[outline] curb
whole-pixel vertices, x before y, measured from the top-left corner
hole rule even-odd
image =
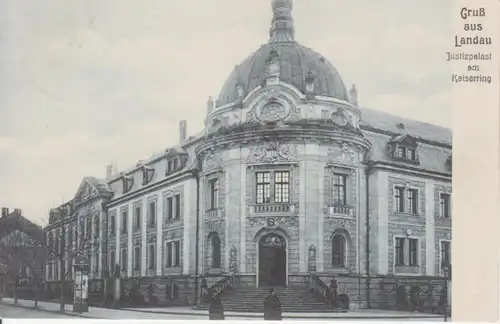
[[[87,316],[83,315],[65,311],[61,312],[61,311],[52,310],[48,310],[43,308],[31,306],[18,305],[6,303],[0,301],[0,304],[4,305],[8,307],[14,307],[27,309],[44,312],[57,314],[83,318],[93,318],[95,317]]]
[[[372,319],[430,319],[441,318],[444,316],[436,315],[421,315],[409,316],[405,315],[387,316],[297,316],[283,315],[284,319],[327,319],[329,320],[334,319],[343,319],[347,320],[351,319],[355,320]],[[135,310],[128,308],[123,310],[134,312],[145,313],[178,315],[191,316],[202,316],[207,314],[186,313],[180,312],[157,311],[145,310]],[[255,318],[263,318],[263,314],[257,313],[252,314],[224,313],[225,317],[242,317],[246,318],[250,317]]]

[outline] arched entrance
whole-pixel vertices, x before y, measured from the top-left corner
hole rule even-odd
[[[260,239],[258,244],[259,252],[258,254],[259,258],[259,274],[258,281],[259,286],[286,286],[287,267],[286,244],[286,240],[281,236],[275,233],[272,233],[265,235]]]

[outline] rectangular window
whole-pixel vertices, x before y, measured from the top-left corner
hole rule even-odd
[[[405,258],[404,248],[405,244],[405,239],[403,238],[396,238],[396,251],[395,259],[396,257],[395,264],[397,266],[401,266],[405,264],[404,260]]]
[[[123,211],[122,213],[122,217],[121,230],[122,234],[128,233],[127,232],[127,225],[128,215],[128,211]]]
[[[116,230],[116,222],[115,217],[113,214],[110,219],[110,227],[111,233],[110,231],[110,236],[115,236]]]
[[[167,268],[171,268],[172,266],[172,242],[167,242],[166,245],[165,253],[166,257],[166,266]]]
[[[210,209],[216,209],[218,208],[219,192],[219,184],[218,179],[212,179],[209,184],[210,188]]]
[[[113,274],[116,263],[116,256],[115,251],[111,251],[110,254],[110,269],[109,269],[111,274]]]
[[[149,244],[148,247],[148,269],[154,269],[155,267],[155,255],[156,257],[155,245],[153,244]]]
[[[334,174],[333,177],[333,201],[334,205],[341,206],[345,206],[347,201],[346,192],[346,180],[347,176],[343,174]]]
[[[401,147],[398,147],[396,155],[397,155],[397,157],[401,158],[405,157],[405,149]]]
[[[127,269],[127,261],[128,263],[127,256],[127,249],[122,249],[121,252],[121,270],[124,271]]]
[[[406,159],[411,160],[411,161],[415,160],[415,150],[411,149],[407,149],[406,152]]]
[[[176,170],[179,168],[179,161],[176,157],[176,159],[174,159],[173,165],[173,169]]]
[[[289,201],[289,172],[287,171],[278,171],[276,172],[275,173],[274,190],[275,202],[278,203],[288,203]]]
[[[134,249],[134,270],[140,270],[141,258],[141,250],[140,246],[135,246]]]
[[[180,265],[180,241],[175,241],[173,246],[174,248],[174,257],[175,255],[173,266],[175,267],[179,267]]]
[[[101,220],[97,219],[95,221],[95,237],[99,237],[100,235],[100,221]]]
[[[69,250],[72,251],[73,251],[73,229],[71,228],[69,228],[67,234],[67,243],[69,247]]]
[[[418,266],[418,240],[416,239],[408,239],[409,241],[409,266]]]
[[[395,207],[397,212],[404,212],[404,194],[405,188],[403,187],[395,187]]]
[[[134,214],[135,224],[135,229],[137,230],[141,228],[141,207],[136,205]]]
[[[447,241],[441,241],[441,269],[443,269],[447,266],[451,265],[451,242]]]
[[[175,219],[180,219],[181,210],[180,195],[181,194],[176,194],[175,197]]]
[[[174,210],[173,209],[173,197],[169,197],[167,200],[168,209],[167,210],[167,218],[168,220],[172,220],[174,215],[173,214]]]
[[[172,172],[173,168],[171,159],[169,162],[168,160],[168,165],[167,172]]]
[[[441,217],[446,218],[450,218],[451,214],[450,211],[451,203],[450,205],[451,200],[450,198],[450,194],[445,193],[441,193],[440,196],[440,213]]]
[[[86,236],[88,239],[91,238],[92,232],[92,221],[90,218],[88,221],[87,219],[86,235]]]
[[[150,226],[154,226],[156,223],[156,202],[152,201],[154,202],[150,202],[149,207],[149,221],[148,221]]]
[[[257,172],[256,175],[256,202],[259,204],[266,203],[270,203],[271,201],[270,184],[271,186],[270,179],[270,172]]]
[[[408,212],[415,215],[418,214],[418,190],[416,189],[409,189],[408,192]]]

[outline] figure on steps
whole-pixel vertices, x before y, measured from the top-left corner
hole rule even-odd
[[[282,314],[281,303],[279,297],[274,293],[274,289],[271,288],[269,294],[266,298],[264,302],[264,320],[282,320]]]
[[[211,320],[224,320],[224,313],[223,306],[221,300],[220,295],[212,289],[208,289],[208,293],[210,297],[209,318]]]

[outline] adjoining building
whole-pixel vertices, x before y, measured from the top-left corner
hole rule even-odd
[[[377,287],[389,283],[435,279],[443,274],[444,266],[451,264],[452,132],[448,129],[364,108],[359,102],[355,85],[348,89],[334,66],[322,55],[295,41],[291,0],[273,0],[272,7],[274,15],[268,41],[235,67],[222,88],[218,100],[208,99],[206,110],[206,127],[196,135],[188,137],[186,121],[179,122],[179,144],[116,174],[109,165],[106,178],[84,177],[73,199],[67,204],[71,205],[66,241],[75,246],[75,238],[89,238],[96,243],[87,251],[91,267],[91,279],[100,279],[118,264],[122,278],[137,278],[157,286],[168,282],[176,284],[179,303],[193,302],[197,274],[217,279],[233,272],[240,284],[253,287],[272,286],[307,287],[310,273],[315,273],[327,284],[334,275],[348,295],[361,295],[365,286]],[[53,214],[47,232],[49,236],[58,237],[61,218]],[[47,280],[58,280],[58,266],[48,263]],[[368,301],[362,297],[357,298],[361,306]]]

